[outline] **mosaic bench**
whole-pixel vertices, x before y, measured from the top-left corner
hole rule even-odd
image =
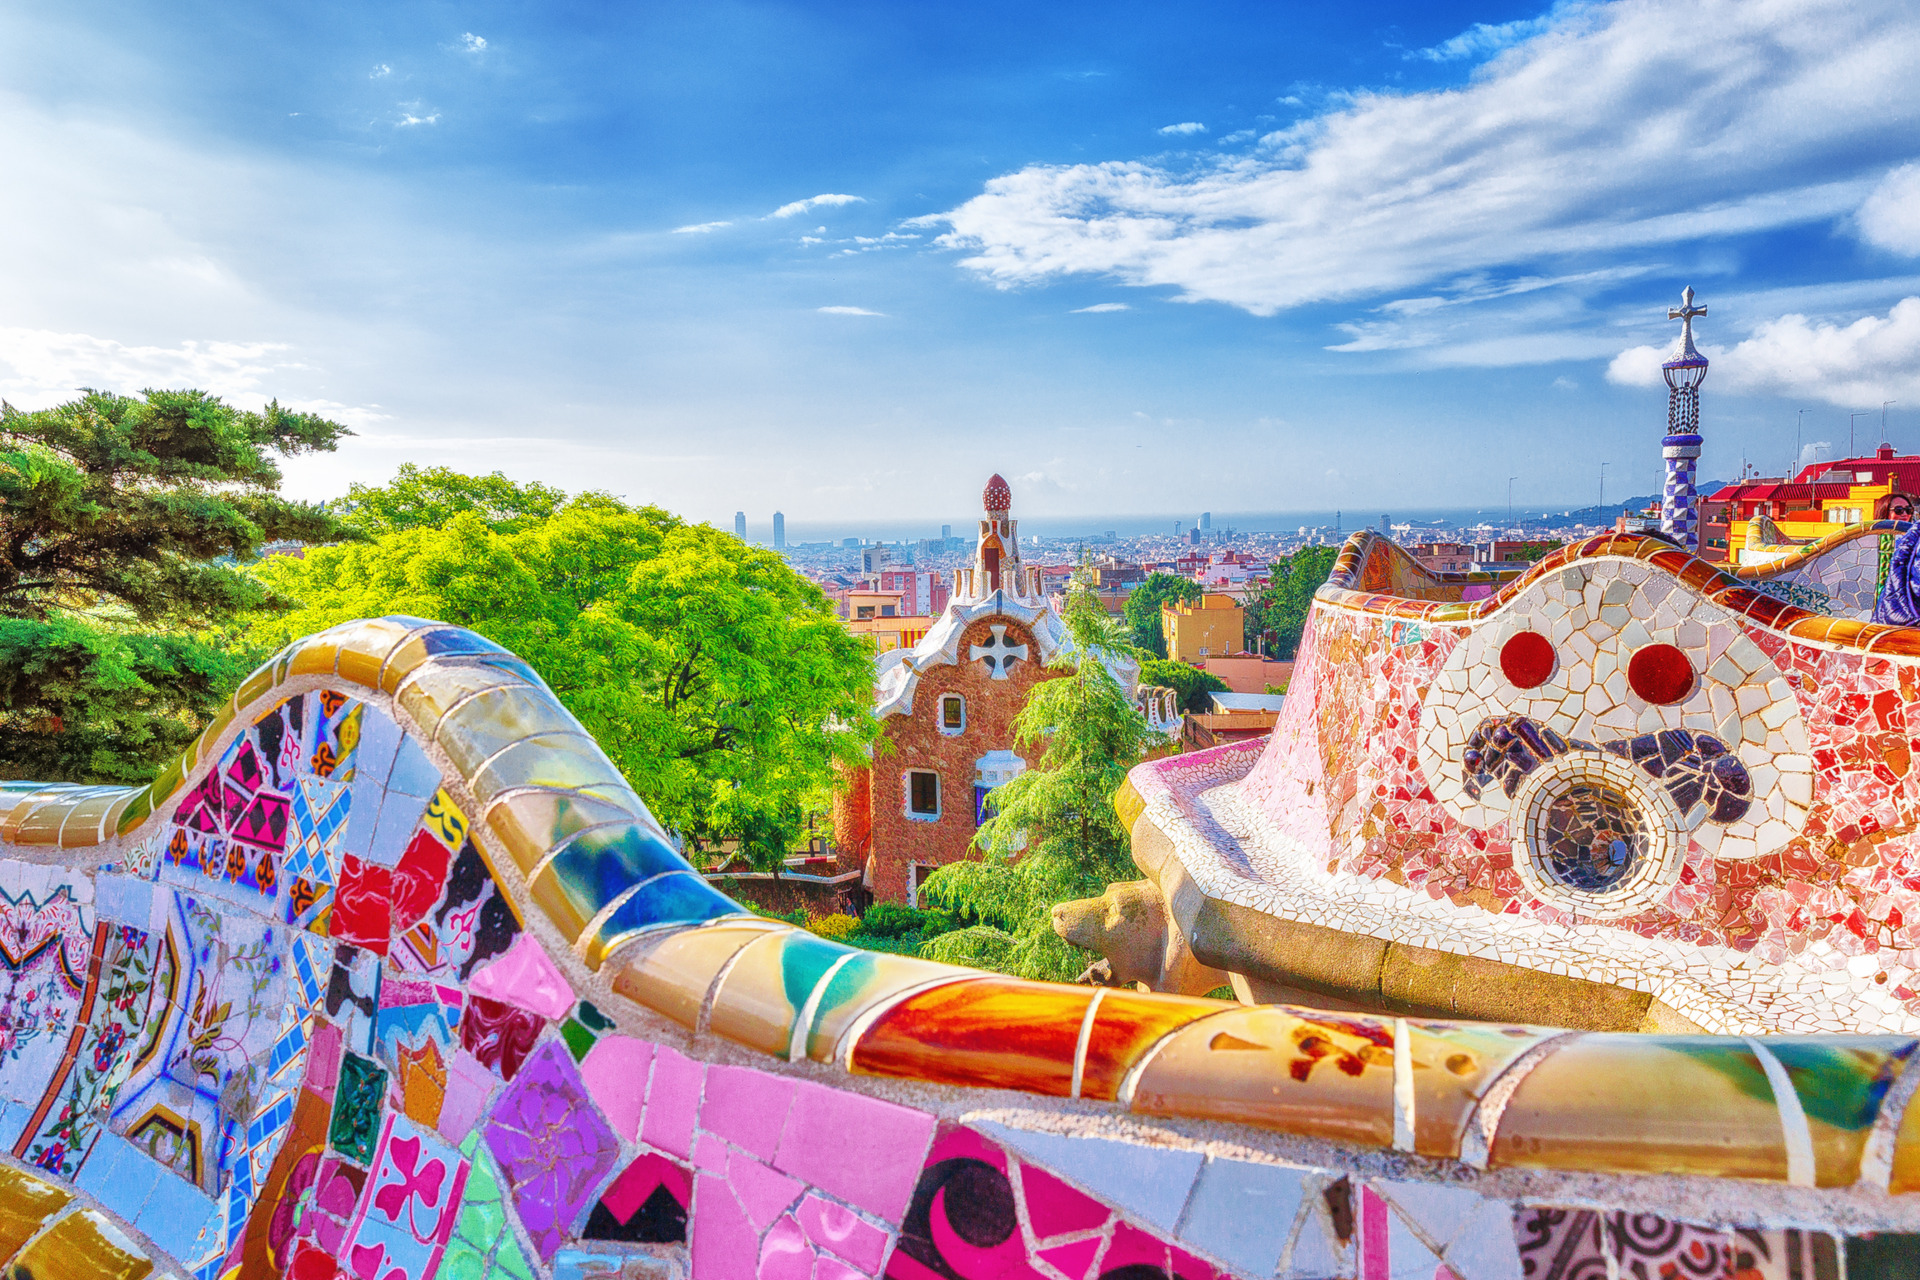
[[[146,1277],[697,1277],[701,1280],[1139,1280],[1266,1276],[1518,1280],[1683,1275],[1821,1280],[1903,1274],[1920,1224],[1920,1116],[1911,1037],[1638,1036],[1222,1002],[1194,996],[1030,982],[843,946],[742,911],[691,870],[608,760],[524,663],[470,632],[413,618],[353,623],[295,643],[250,678],[179,764],[142,791],[9,783],[0,792],[0,1144],[0,1267],[39,1280]]]

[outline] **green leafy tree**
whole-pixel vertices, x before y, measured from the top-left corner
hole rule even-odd
[[[1315,593],[1331,574],[1338,552],[1336,548],[1328,546],[1306,547],[1271,564],[1271,585],[1248,607],[1246,622],[1247,643],[1253,648],[1260,641],[1269,655],[1290,659],[1295,656]]]
[[[1227,683],[1217,676],[1175,659],[1149,659],[1141,663],[1140,684],[1171,688],[1176,692],[1182,711],[1198,713],[1207,711],[1210,706],[1209,693],[1230,691]]]
[[[1190,579],[1162,572],[1152,573],[1127,596],[1124,614],[1133,646],[1162,659],[1168,657],[1161,623],[1161,608],[1164,603],[1190,603],[1200,600],[1201,587]]]
[[[1106,615],[1082,576],[1069,593],[1064,615],[1074,645],[1054,662],[1069,674],[1036,684],[1013,725],[1019,747],[1044,747],[1039,764],[989,794],[992,815],[975,836],[983,857],[940,867],[921,885],[922,900],[972,924],[929,940],[922,955],[1028,977],[1070,981],[1085,968],[1089,957],[1057,935],[1051,925],[1051,909],[1056,903],[1099,894],[1114,880],[1135,878],[1127,833],[1111,799],[1131,767],[1160,742],[1107,664],[1131,652],[1123,630]]]
[[[226,643],[240,616],[288,608],[292,603],[240,567],[271,540],[332,541],[352,534],[322,508],[281,498],[276,457],[332,449],[348,431],[338,423],[271,404],[262,413],[240,411],[203,392],[149,390],[130,397],[89,390],[81,398],[45,411],[23,412],[0,403],[0,775],[49,780],[143,782],[188,744],[258,656]]]
[[[518,483],[495,471],[485,476],[466,475],[443,466],[424,468],[404,462],[391,482],[383,487],[351,483],[348,497],[332,505],[343,522],[370,535],[441,526],[460,512],[474,512],[495,532],[513,532],[554,515],[567,500],[565,491],[536,482]]]
[[[878,729],[870,711],[872,671],[870,642],[848,633],[821,592],[777,557],[703,525],[691,526],[655,507],[630,507],[603,494],[585,494],[516,530],[496,531],[477,510],[459,511],[442,526],[405,528],[364,544],[317,549],[301,560],[271,560],[259,570],[270,587],[304,602],[294,613],[261,618],[250,635],[267,646],[349,619],[395,613],[440,619],[474,629],[526,659],[589,730],[660,819],[700,849],[731,840],[755,867],[775,869],[803,830],[807,814],[825,806],[838,764],[858,765]]]

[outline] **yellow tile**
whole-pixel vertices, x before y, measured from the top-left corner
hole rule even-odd
[[[1490,1155],[1492,1166],[1568,1169],[1599,1173],[1665,1173],[1787,1181],[1788,1165],[1780,1116],[1762,1064],[1740,1040],[1728,1037],[1588,1033],[1563,1042],[1526,1075],[1503,1111]]]
[[[667,1017],[691,1030],[695,1027],[701,1007],[716,975],[741,949],[771,933],[783,932],[790,927],[773,921],[731,920],[721,923],[669,931],[636,940],[619,953],[613,985],[615,992]]]
[[[29,1275],[35,1280],[139,1280],[153,1271],[153,1263],[101,1213],[91,1209],[77,1211],[62,1219],[14,1260],[14,1273]]]
[[[1394,1135],[1393,1020],[1264,1006],[1224,1012],[1181,1027],[1139,1069],[1131,1091],[1130,1108],[1137,1113],[1235,1121],[1295,1134],[1388,1147]]]
[[[517,684],[489,689],[466,700],[438,721],[433,737],[463,776],[472,777],[485,761],[515,743],[541,734],[547,737],[586,736],[578,721],[554,700],[547,690]],[[510,677],[492,668],[448,668],[446,674],[484,672],[490,685],[499,686]]]
[[[494,667],[476,664],[470,665],[435,664],[426,667],[405,682],[394,696],[398,706],[424,734],[432,735],[449,709],[467,698],[488,691],[522,683],[509,674]]]
[[[486,823],[523,873],[530,873],[546,856],[550,850],[574,834],[589,827],[632,821],[635,815],[632,809],[581,791],[515,791],[494,802],[486,811]]]
[[[625,786],[625,780],[589,736],[582,733],[564,735],[548,734],[515,742],[468,779],[469,789],[483,805],[498,795],[518,787],[569,789],[596,786]]]
[[[7,1260],[40,1229],[42,1223],[64,1208],[73,1199],[70,1192],[54,1184],[22,1171],[0,1166],[0,1262]]]

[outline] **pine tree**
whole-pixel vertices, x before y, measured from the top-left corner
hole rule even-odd
[[[921,886],[922,901],[978,923],[930,940],[923,953],[935,958],[1035,978],[1070,981],[1084,969],[1090,958],[1054,933],[1050,911],[1056,903],[1100,894],[1111,881],[1138,878],[1130,856],[1129,836],[1114,807],[1113,796],[1134,764],[1160,741],[1111,670],[1110,660],[1134,653],[1122,629],[1107,616],[1084,573],[1076,577],[1063,613],[1074,646],[1053,663],[1071,674],[1035,685],[1014,724],[1018,746],[1044,748],[1040,763],[988,795],[991,816],[976,836],[982,859],[948,864]]]
[[[223,633],[244,612],[290,605],[241,568],[268,540],[333,541],[349,533],[322,508],[279,497],[280,472],[272,456],[333,449],[347,428],[320,417],[269,406],[261,414],[237,410],[199,391],[147,391],[133,398],[89,390],[80,398],[52,409],[25,413],[0,403],[0,776],[54,781],[135,782],[144,780],[190,742],[255,657],[223,644]]]

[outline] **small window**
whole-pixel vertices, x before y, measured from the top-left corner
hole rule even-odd
[[[856,620],[869,620],[874,617],[875,611],[873,606],[858,606],[856,613]]]
[[[959,695],[944,695],[940,702],[940,728],[943,733],[956,734],[964,730],[966,717],[965,699]]]
[[[908,806],[910,814],[925,817],[938,817],[940,810],[939,780],[937,774],[929,771],[909,771],[908,776]]]
[[[892,617],[896,616],[896,606],[892,605],[882,605],[880,612],[882,617]]]

